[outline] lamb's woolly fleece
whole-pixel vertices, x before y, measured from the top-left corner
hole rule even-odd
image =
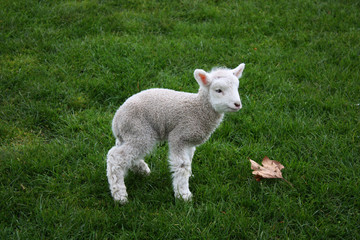
[[[188,180],[191,175],[191,162],[196,146],[206,141],[222,120],[224,111],[215,111],[214,102],[221,101],[221,93],[218,97],[220,100],[212,100],[210,91],[220,88],[230,89],[235,87],[237,96],[238,81],[237,77],[241,76],[244,64],[240,70],[240,74],[233,72],[240,67],[233,70],[225,69],[216,69],[209,73],[202,70],[195,70],[195,77],[200,86],[199,92],[195,94],[165,89],[152,89],[146,90],[132,96],[117,110],[112,123],[112,129],[116,139],[116,145],[108,152],[107,161],[107,174],[112,194],[115,200],[125,203],[127,199],[127,195],[124,178],[129,168],[149,175],[150,170],[142,158],[150,152],[158,141],[167,140],[169,144],[170,169],[173,173],[173,184],[175,196],[188,200],[192,197],[189,189]],[[232,101],[237,102],[235,111],[241,108],[240,99],[235,96]]]
[[[113,131],[116,138],[126,142],[143,142],[151,138],[159,141],[168,139],[170,133],[176,137],[177,141],[181,141],[193,145],[198,145],[204,142],[221,121],[223,114],[215,111],[211,106],[205,93],[201,94],[195,94],[175,91],[167,89],[149,89],[132,96],[119,108],[115,115],[113,122]],[[142,139],[144,137],[148,138]]]

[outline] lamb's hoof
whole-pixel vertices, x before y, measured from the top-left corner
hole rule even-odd
[[[139,173],[144,175],[145,176],[149,176],[151,172],[150,168],[146,165],[145,165],[137,171],[139,172]]]
[[[133,166],[133,171],[139,173],[143,175],[148,176],[150,175],[151,171],[147,164],[146,164],[142,159],[139,163]]]
[[[128,196],[129,195],[125,194],[119,192],[115,192],[113,195],[114,200],[117,202],[118,202],[123,205],[124,203],[125,205],[128,201]]]
[[[175,197],[179,199],[183,199],[182,200],[187,202],[192,200],[192,194],[189,190],[189,192],[181,193],[175,193]]]

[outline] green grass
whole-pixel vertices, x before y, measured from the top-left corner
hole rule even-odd
[[[360,5],[358,1],[307,0],[269,1],[158,1],[152,0],[122,1],[55,1],[5,0],[0,3],[0,239],[360,239],[360,203],[360,69]],[[162,144],[146,159],[153,173],[147,178],[130,173],[126,180],[130,202],[124,206],[114,203],[107,187],[105,155],[114,143],[111,131],[111,120],[116,110],[129,96],[148,88],[161,87],[196,93],[198,87],[192,72],[197,68],[208,70],[215,66],[236,67],[241,61],[247,65],[239,88],[244,108],[238,113],[229,114],[207,143],[197,148],[193,162],[193,176],[189,186],[195,198],[189,204],[174,199],[167,161],[167,144]],[[247,157],[259,161],[266,155],[285,164],[283,175],[295,188],[280,180],[254,181]]]

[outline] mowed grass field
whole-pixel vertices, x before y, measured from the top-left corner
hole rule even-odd
[[[0,239],[360,239],[360,70],[360,1],[311,0],[249,1],[157,1],[153,0],[117,1],[113,0],[63,1],[3,0],[0,6]],[[239,90],[243,105],[241,112],[228,114],[221,125],[208,141],[197,149],[193,161],[193,176],[190,181],[190,188],[194,195],[193,202],[186,203],[174,198],[167,160],[167,143],[162,143],[146,159],[152,171],[149,178],[130,173],[126,179],[130,202],[123,206],[114,202],[108,189],[105,156],[114,143],[110,124],[116,109],[130,96],[144,89],[158,87],[197,93],[198,87],[192,73],[197,67],[208,71],[215,66],[235,67],[242,62],[247,63]],[[294,187],[279,179],[257,181],[253,178],[248,157],[260,162],[265,155],[282,163],[285,167],[282,174]]]

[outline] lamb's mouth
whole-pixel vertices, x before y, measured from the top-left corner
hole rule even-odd
[[[240,108],[236,108],[228,107],[228,109],[232,112],[236,112],[240,110]]]

